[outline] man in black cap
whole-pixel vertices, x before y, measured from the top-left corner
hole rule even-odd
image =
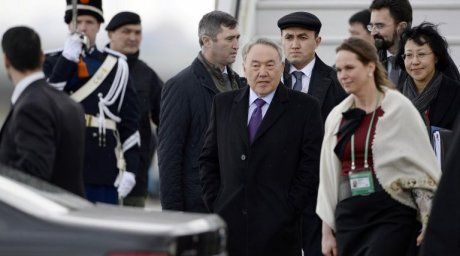
[[[321,41],[319,34],[321,27],[321,21],[314,15],[307,12],[294,12],[283,17],[278,20],[278,26],[281,31],[281,37],[282,44],[286,58],[283,79],[284,85],[294,90],[301,91],[310,95],[318,99],[320,103],[323,121],[324,121],[331,110],[346,97],[346,94],[338,82],[335,70],[327,65],[319,59],[315,52],[316,48],[320,45]],[[321,250],[321,221],[315,212],[316,204],[316,195],[312,195],[303,214],[303,248],[305,256],[318,255],[322,255]],[[319,171],[319,165],[317,171]]]
[[[142,38],[142,29],[140,16],[132,12],[120,12],[111,19],[106,28],[110,41],[109,48],[119,52],[127,56],[130,76],[135,87],[140,101],[140,111],[141,115],[140,122],[140,135],[141,139],[140,156],[140,164],[138,173],[136,176],[136,185],[130,193],[123,201],[124,205],[144,207],[147,194],[147,187],[148,171],[156,145],[156,136],[152,131],[150,120],[158,126],[159,120],[159,111],[161,90],[163,83],[156,73],[144,62],[139,59],[139,49]]]
[[[85,111],[86,127],[86,135],[84,173],[86,196],[90,201],[116,204],[130,192],[136,183],[135,176],[139,167],[139,149],[140,143],[138,102],[134,87],[130,84],[128,68],[125,56],[108,48],[101,52],[96,48],[95,43],[96,36],[103,21],[102,5],[101,0],[79,0],[77,6],[76,26],[72,21],[72,0],[67,0],[67,6],[64,20],[72,33],[66,41],[63,50],[50,53],[46,56],[44,71],[51,85],[70,94],[71,98],[83,105]]]

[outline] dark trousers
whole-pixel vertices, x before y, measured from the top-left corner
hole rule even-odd
[[[416,219],[417,214],[416,210],[402,204],[391,198],[391,196],[384,191],[379,191],[367,196],[355,196],[345,199],[338,203],[335,214],[336,220],[336,237],[339,255],[366,256],[399,256],[416,255],[416,238],[420,229],[420,225]]]
[[[94,203],[97,202],[101,202],[111,204],[118,204],[118,194],[117,189],[113,186],[104,186],[88,184],[85,184],[85,188],[86,196],[87,200],[88,200]]]
[[[312,208],[308,208],[304,210],[302,217],[302,245],[304,256],[322,256],[321,247],[322,232],[321,228],[322,226],[322,222]]]

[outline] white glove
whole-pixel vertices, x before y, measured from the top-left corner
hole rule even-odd
[[[83,42],[82,35],[77,33],[75,33],[66,39],[68,40],[66,40],[62,54],[66,59],[77,63],[79,62],[80,55],[82,52]]]
[[[135,185],[136,183],[135,176],[132,172],[124,171],[125,172],[120,172],[116,179],[113,186],[117,187],[118,195],[123,198],[127,196],[131,191]]]

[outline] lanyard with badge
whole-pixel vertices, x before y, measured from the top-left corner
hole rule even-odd
[[[371,120],[368,128],[365,141],[364,162],[364,168],[356,170],[355,152],[354,133],[351,137],[351,169],[348,174],[352,196],[361,195],[368,195],[375,192],[373,175],[368,163],[368,159],[369,143],[370,135],[380,98],[380,94],[377,92],[377,100],[375,108],[372,114]]]

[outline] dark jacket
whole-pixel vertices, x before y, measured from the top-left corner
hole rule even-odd
[[[443,75],[441,84],[440,88],[436,97],[432,102],[429,107],[429,115],[430,125],[440,127],[447,129],[452,130],[457,116],[460,111],[460,81],[453,80],[445,75]]]
[[[249,88],[245,88],[240,90],[217,95],[213,105],[210,124],[206,135],[206,139],[200,159],[200,173],[204,198],[207,206],[211,211],[219,214],[226,222],[229,230],[228,247],[229,255],[245,256],[272,255],[301,255],[301,214],[308,202],[317,193],[320,149],[323,135],[323,126],[318,101],[306,94],[287,89],[280,83],[258,130],[253,143],[249,144],[247,125]]]
[[[208,125],[210,112],[213,98],[219,92],[204,65],[196,58],[191,65],[169,80],[163,88],[161,99],[158,154],[160,177],[160,196],[163,209],[170,210],[201,212],[207,211],[201,198],[201,190],[198,169],[198,158],[204,142],[204,134]],[[240,80],[237,74],[227,67],[230,80]]]
[[[320,103],[323,124],[331,110],[344,99],[347,95],[338,81],[336,71],[332,67],[328,66],[317,56],[312,72],[312,76],[310,82],[308,94],[316,98]],[[322,255],[321,250],[321,219],[315,214],[316,204],[316,195],[312,195],[305,210],[303,220],[303,246],[306,256],[313,256]],[[283,76],[284,84],[290,88],[292,88],[292,76],[289,72],[291,67],[287,59]]]
[[[443,174],[434,199],[431,213],[424,240],[422,246],[420,256],[430,256],[447,255],[449,256],[460,255],[460,206],[458,202],[460,201],[460,173],[459,169],[460,163],[460,126],[460,114],[456,122],[453,137],[445,166],[443,169]]]
[[[159,124],[160,99],[163,82],[158,76],[153,69],[149,67],[146,63],[139,59],[139,52],[128,56],[128,62],[130,75],[132,83],[136,89],[139,101],[140,119],[139,131],[141,139],[140,154],[140,159],[139,170],[136,176],[136,184],[135,186],[128,196],[147,196],[148,174],[148,169],[152,160],[153,154],[156,148],[156,134],[152,133],[151,121],[158,126]]]
[[[65,94],[54,89],[43,79],[32,83],[24,90],[11,110],[2,128],[0,135],[0,162],[6,165],[25,172],[49,182],[78,195],[84,196],[83,179],[84,136],[85,124],[82,108]]]
[[[324,121],[325,121],[329,112],[347,96],[346,92],[343,89],[338,81],[336,71],[331,67],[327,65],[316,55],[316,61],[312,71],[312,76],[310,82],[308,94],[314,97],[319,100],[320,104],[322,117]],[[292,89],[292,76],[289,72],[291,67],[290,63],[286,59],[285,71],[284,69],[283,79],[284,83],[287,87]]]
[[[119,172],[117,165],[117,159],[114,150],[117,144],[115,133],[113,130],[106,129],[106,135],[100,135],[98,127],[86,127],[86,134],[85,152],[84,169],[84,180],[85,184],[101,186],[113,186],[115,179]],[[67,93],[71,94],[80,88],[95,74],[109,54],[118,58],[122,58],[119,53],[109,53],[106,49],[104,53],[96,49],[87,54],[84,58],[90,77],[86,78],[78,78],[77,73],[77,63],[68,60],[62,56],[61,52],[54,52],[46,55],[44,66],[44,73],[49,78],[49,82],[53,84],[65,84],[63,90]],[[123,144],[131,138],[135,138],[139,128],[139,118],[138,101],[135,89],[129,80],[124,95],[122,92],[112,105],[108,107],[111,113],[117,116],[121,119],[116,126],[120,139],[120,143]],[[116,64],[107,77],[96,90],[81,102],[86,114],[95,116],[99,115],[99,95],[106,97],[109,93],[119,64]],[[127,148],[123,153],[126,164],[126,170],[136,174],[139,168],[139,145],[136,143]]]

